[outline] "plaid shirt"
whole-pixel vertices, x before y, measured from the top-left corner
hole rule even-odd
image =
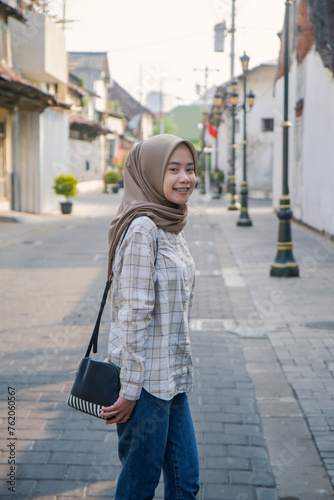
[[[177,393],[191,391],[193,383],[193,366],[190,349],[189,330],[189,320],[194,288],[195,266],[187,246],[183,233],[176,234],[159,229],[150,218],[144,216],[135,219],[131,224],[121,245],[117,247],[113,268],[113,279],[111,296],[112,308],[111,328],[109,342],[108,359],[120,367],[121,388],[120,396],[129,400],[138,400],[142,387],[156,397],[166,400],[172,399]]]

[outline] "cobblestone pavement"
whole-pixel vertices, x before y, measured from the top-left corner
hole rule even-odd
[[[226,211],[225,200],[210,200],[196,192],[186,233],[197,267],[197,284],[192,317],[192,339],[196,378],[195,389],[190,398],[201,462],[199,500],[272,500],[292,498],[301,500],[334,499],[330,478],[334,473],[334,439],[331,432],[334,421],[333,384],[334,352],[333,327],[334,245],[329,240],[302,226],[293,224],[294,255],[300,265],[301,278],[286,280],[269,277],[269,270],[276,253],[278,220],[266,202],[250,203],[250,213],[255,227],[241,228],[235,225],[239,213]],[[90,193],[76,198],[73,216],[18,216],[20,222],[0,222],[0,278],[2,283],[0,308],[1,362],[1,441],[0,464],[1,478],[0,497],[5,499],[14,497],[46,499],[93,498],[113,498],[119,467],[115,429],[68,408],[65,403],[73,378],[71,373],[84,353],[96,315],[104,284],[106,264],[106,230],[122,195]],[[102,324],[98,358],[104,359],[107,345],[109,311],[105,312]],[[8,430],[8,387],[15,389],[15,419]],[[155,499],[163,499],[163,489],[160,483]],[[15,492],[8,491],[10,478],[15,485]],[[15,467],[9,463],[15,457]]]

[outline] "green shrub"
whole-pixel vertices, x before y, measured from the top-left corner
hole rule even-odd
[[[118,173],[114,171],[108,171],[105,175],[105,183],[108,184],[118,184],[120,180],[120,177]]]
[[[73,175],[67,174],[69,175],[61,175],[56,178],[54,182],[55,182],[54,187],[53,185],[54,192],[58,195],[62,195],[66,197],[66,199],[73,197],[77,194],[77,180]]]
[[[221,170],[217,170],[219,171],[215,171],[211,172],[210,178],[211,182],[219,181],[218,182],[219,184],[223,184],[225,176],[223,171]]]

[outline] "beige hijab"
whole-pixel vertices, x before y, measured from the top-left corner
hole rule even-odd
[[[133,217],[138,214],[150,217],[158,227],[174,233],[179,233],[184,228],[187,218],[187,206],[173,204],[166,199],[163,192],[164,175],[170,156],[179,144],[187,144],[192,154],[196,173],[197,169],[197,151],[191,142],[172,135],[162,134],[136,144],[131,150],[125,163],[124,176],[124,193],[122,201],[115,218],[112,222],[109,229],[109,255],[108,276],[110,276],[112,263],[117,245],[124,231]]]

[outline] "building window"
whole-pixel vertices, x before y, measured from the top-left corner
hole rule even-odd
[[[80,134],[79,130],[78,130],[71,128],[70,129],[70,139],[75,139],[80,140]]]
[[[262,119],[262,132],[266,132],[273,131],[274,129],[274,119],[270,118],[266,118]]]
[[[296,111],[296,118],[301,117],[303,113],[303,111],[304,99],[300,99],[296,104],[295,113]]]
[[[107,139],[106,144],[106,162],[107,166],[111,166],[113,162],[113,160],[116,154],[115,148],[116,144],[116,139]]]

